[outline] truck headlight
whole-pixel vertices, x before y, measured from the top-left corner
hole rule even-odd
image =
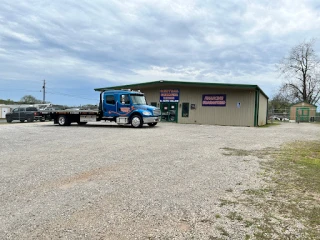
[[[146,116],[151,116],[153,114],[151,112],[147,111],[143,111],[142,114]]]

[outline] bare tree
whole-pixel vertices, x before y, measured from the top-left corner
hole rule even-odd
[[[280,92],[288,99],[292,102],[307,102],[311,104],[316,104],[320,99],[320,62],[313,48],[315,42],[316,41],[312,40],[308,42],[304,42],[292,48],[288,56],[283,59],[278,66],[278,69],[281,75],[285,77],[285,79],[280,88]]]

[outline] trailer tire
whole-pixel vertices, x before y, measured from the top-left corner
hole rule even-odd
[[[61,126],[69,126],[70,124],[70,122],[67,116],[65,115],[59,115],[58,120],[58,124]]]
[[[21,123],[24,123],[26,121],[24,120],[20,120]]]
[[[130,122],[132,127],[137,128],[141,128],[143,124],[143,121],[141,116],[137,114],[136,114],[131,117],[131,121]]]

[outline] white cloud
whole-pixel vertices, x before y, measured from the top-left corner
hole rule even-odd
[[[113,0],[109,1],[98,0],[94,1],[85,0],[81,1],[21,1],[18,5],[9,0],[2,0],[0,4],[0,47],[0,77],[4,79],[51,79],[58,82],[62,79],[67,79],[71,82],[80,78],[88,83],[130,83],[163,79],[194,81],[227,82],[258,84],[264,84],[278,82],[274,66],[287,52],[290,48],[301,41],[315,37],[320,37],[320,9],[318,1],[283,0],[275,1],[219,1],[181,0],[177,1],[139,0],[126,2]]]

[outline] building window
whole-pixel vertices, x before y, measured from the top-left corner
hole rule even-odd
[[[107,95],[106,98],[106,103],[108,104],[115,105],[115,99],[113,95]]]
[[[182,117],[189,117],[189,103],[182,103]]]

